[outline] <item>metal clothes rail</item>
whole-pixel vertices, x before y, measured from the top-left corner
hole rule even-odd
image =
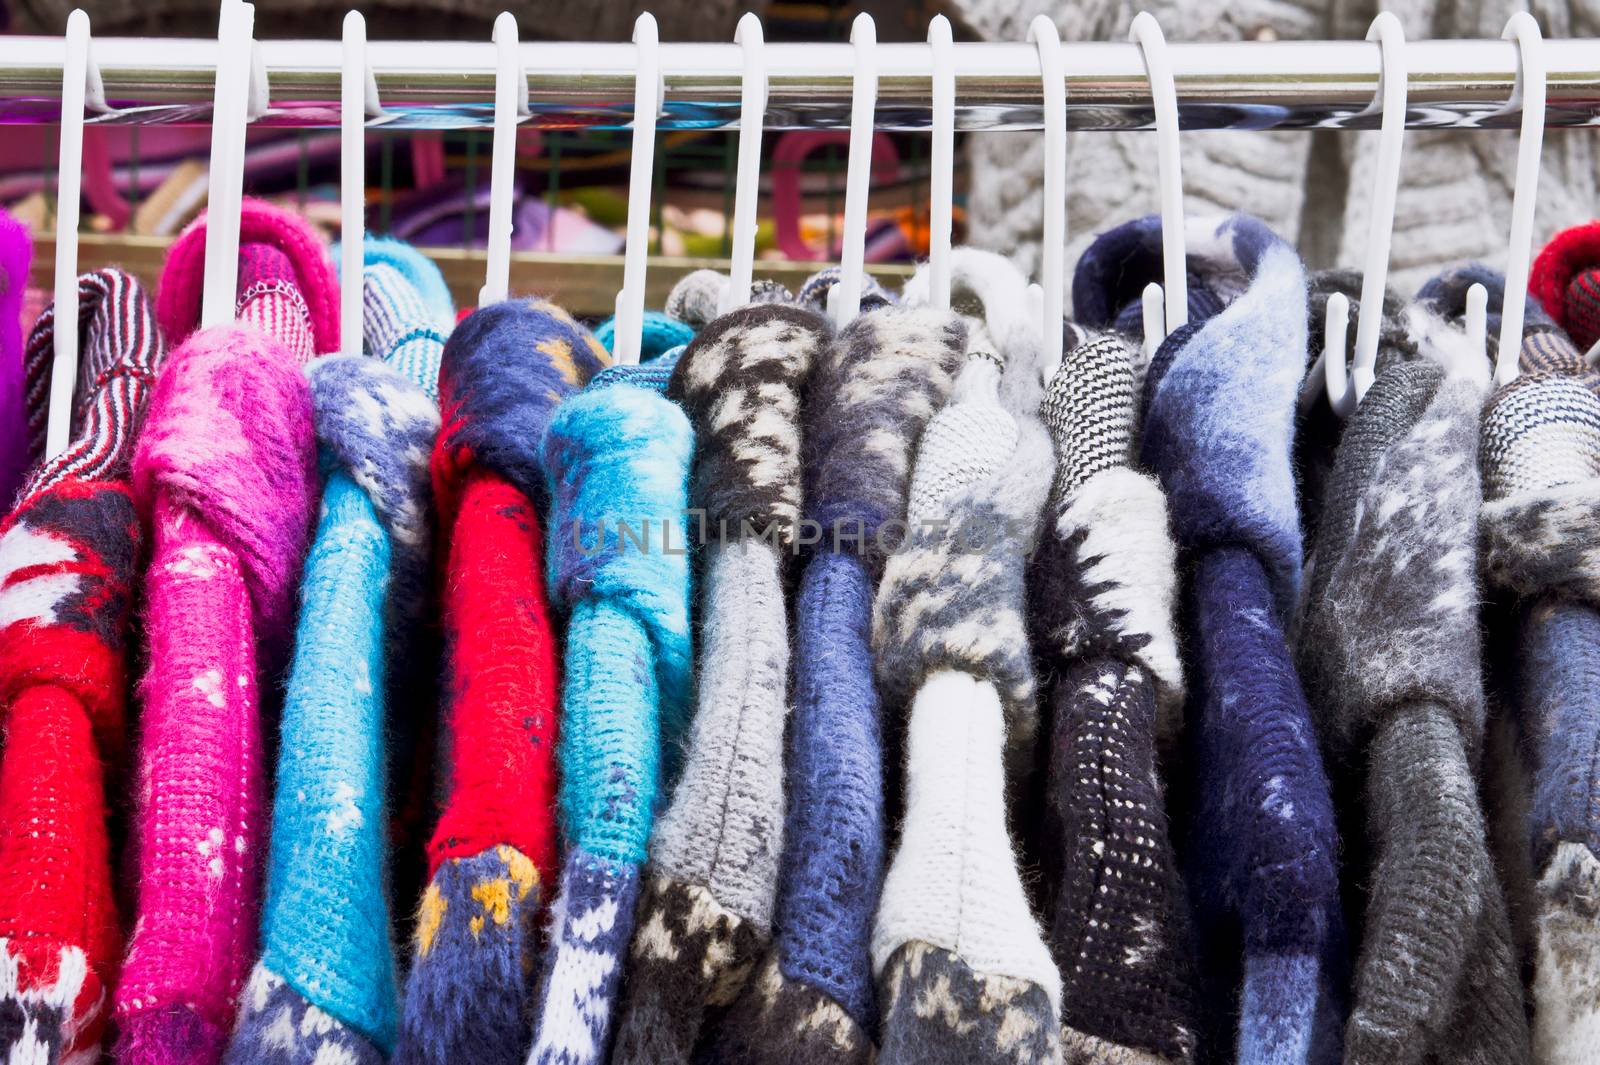
[[[1380,54],[1376,42],[1172,43],[1169,47],[1184,130],[1376,128]],[[384,112],[368,120],[371,127],[413,130],[487,129],[492,127],[496,52],[493,43],[372,41],[367,54]],[[218,46],[212,39],[93,38],[91,54],[103,80],[107,110],[90,112],[88,122],[112,124],[206,124],[210,121]],[[1521,115],[1515,96],[1518,48],[1510,41],[1408,41],[1408,125],[1412,128],[1515,128]],[[525,43],[519,47],[532,111],[522,122],[544,128],[619,128],[631,122],[636,49],[632,44]],[[958,130],[1039,129],[1043,117],[1038,50],[1026,43],[956,44],[956,120]],[[1149,86],[1139,49],[1130,43],[1067,43],[1062,48],[1069,128],[1084,130],[1148,129],[1154,122]],[[768,44],[767,129],[848,127],[854,54],[849,44]],[[660,129],[737,129],[743,57],[737,44],[661,44],[664,93]],[[258,126],[337,128],[342,50],[339,41],[259,41],[270,88],[270,107],[254,120]],[[0,124],[58,122],[65,41],[59,37],[0,37]],[[1548,75],[1548,127],[1600,125],[1600,39],[1545,40]],[[890,131],[929,129],[932,50],[925,44],[882,44],[876,50],[880,76],[875,124]]]

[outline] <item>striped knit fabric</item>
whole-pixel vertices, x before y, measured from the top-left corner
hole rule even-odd
[[[80,295],[106,303],[89,305],[80,361],[89,384],[78,393],[74,436],[65,453],[36,469],[20,502],[0,532],[0,725],[6,739],[0,754],[0,1060],[53,1063],[91,1059],[98,1050],[120,961],[121,935],[113,894],[106,790],[123,787],[128,647],[134,586],[144,540],[127,481],[132,447],[153,378],[165,355],[148,301],[136,280],[112,270],[80,278]],[[52,320],[46,312],[34,333],[49,352]]]
[[[547,495],[540,444],[554,411],[608,361],[604,349],[565,313],[544,302],[507,301],[475,311],[453,330],[443,352],[439,383],[443,423],[431,460],[444,566],[443,611],[447,651],[445,697],[440,736],[442,809],[428,849],[430,880],[420,902],[393,1061],[406,1065],[520,1065],[532,1036],[531,998],[541,907],[547,905],[558,859],[555,755],[559,702],[558,639],[544,589]]]
[[[640,893],[640,873],[663,780],[670,777],[662,748],[681,744],[691,703],[692,662],[687,537],[689,468],[694,436],[685,412],[654,388],[648,369],[624,367],[565,403],[557,412],[545,440],[554,530],[547,572],[552,598],[569,612],[562,687],[561,814],[567,845],[536,1006],[537,1036],[529,1061],[593,1065],[607,1061],[613,1020]]]
[[[150,418],[134,456],[134,495],[153,524],[153,556],[145,580],[148,662],[140,733],[136,920],[116,1001],[119,1061],[127,1065],[208,1065],[220,1059],[253,954],[265,837],[260,686],[274,692],[288,647],[297,579],[311,529],[316,493],[311,396],[296,353],[337,346],[336,287],[324,247],[298,217],[249,201],[243,211],[238,323],[196,333],[174,352],[152,395]],[[203,217],[173,245],[157,307],[164,333],[186,335],[198,319],[205,234]]]
[[[326,478],[321,517],[302,578],[296,640],[281,723],[260,959],[253,973],[226,1060],[234,1065],[317,1065],[330,1059],[379,1063],[393,1050],[398,1012],[387,894],[385,771],[385,735],[398,681],[412,681],[430,573],[431,511],[427,460],[440,422],[434,397],[444,338],[417,288],[394,266],[379,259],[365,269],[366,340],[377,359],[334,356],[308,366]]]

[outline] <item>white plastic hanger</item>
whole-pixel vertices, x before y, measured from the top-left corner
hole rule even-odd
[[[656,21],[649,12],[638,15],[633,35],[637,56],[625,246],[623,288],[616,298],[614,356],[617,364],[637,365],[641,353],[655,133],[663,92]]]
[[[1142,292],[1145,352],[1152,354],[1166,336],[1187,323],[1186,243],[1177,100],[1170,58],[1163,33],[1156,18],[1148,12],[1140,12],[1132,22],[1128,39],[1138,44],[1149,81],[1155,117],[1165,287],[1152,283]]]
[[[231,322],[235,315],[246,137],[249,121],[268,110],[268,85],[265,69],[253,38],[254,5],[238,0],[221,0],[209,170],[203,292],[200,323],[203,328]]]
[[[510,12],[501,12],[494,23],[492,35],[496,50],[496,75],[490,177],[489,226],[486,241],[486,279],[479,295],[479,306],[483,307],[506,299],[509,295],[510,256],[514,225],[513,214],[517,124],[529,111],[527,84],[519,53],[518,29],[515,17]]]
[[[942,13],[930,20],[928,38],[931,49],[932,115],[930,165],[931,188],[930,199],[930,245],[929,254],[931,306],[947,311],[950,306],[951,280],[950,258],[951,254],[953,221],[955,88],[953,36],[950,21]]]
[[[1373,383],[1382,319],[1405,132],[1409,68],[1406,64],[1404,29],[1393,12],[1382,12],[1373,21],[1365,38],[1380,45],[1380,83],[1376,103],[1381,115],[1378,152],[1374,176],[1354,354],[1348,377],[1344,368],[1348,322],[1348,299],[1342,292],[1331,295],[1326,302],[1324,342],[1321,354],[1302,385],[1302,406],[1308,406],[1324,391],[1332,408],[1342,417],[1348,417]]]
[[[749,302],[752,282],[757,226],[762,138],[768,90],[762,26],[758,15],[748,12],[741,17],[736,29],[735,42],[742,47],[745,65],[742,84],[730,276],[719,301],[719,314]]]
[[[1030,300],[1037,306],[1043,353],[1040,370],[1048,381],[1062,361],[1065,287],[1065,247],[1067,236],[1066,197],[1067,148],[1065,75],[1058,30],[1048,15],[1037,15],[1030,25],[1026,39],[1036,46],[1041,70],[1045,145],[1043,198],[1044,202],[1040,284],[1029,287]]]
[[[1537,20],[1525,10],[1510,17],[1501,38],[1516,40],[1519,51],[1518,77],[1512,103],[1520,101],[1522,110],[1512,207],[1512,224],[1506,271],[1501,326],[1493,382],[1497,388],[1516,379],[1522,338],[1546,107],[1546,73],[1541,33]]]
[[[875,24],[871,16],[862,12],[853,21],[850,40],[854,49],[855,67],[852,86],[852,107],[847,167],[840,279],[828,292],[828,310],[835,327],[841,329],[859,314],[865,266],[865,246],[871,170],[871,154],[878,79]]]
[[[78,304],[77,263],[81,197],[82,155],[86,108],[106,110],[100,73],[90,57],[90,19],[82,9],[72,11],[67,21],[61,102],[54,289],[55,297],[53,355],[47,422],[46,455],[52,458],[66,448],[70,431],[72,400],[77,378],[78,350]]]
[[[365,141],[366,117],[380,112],[376,83],[366,62],[366,38],[364,18],[358,11],[352,10],[346,14],[343,24],[340,121],[341,125],[341,348],[343,354],[358,356],[362,353],[363,332]]]

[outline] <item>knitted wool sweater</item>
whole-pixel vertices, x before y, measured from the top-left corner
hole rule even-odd
[[[1478,635],[1477,530],[1480,497],[1476,443],[1489,366],[1458,331],[1418,309],[1411,318],[1423,360],[1392,365],[1381,373],[1352,416],[1339,445],[1310,565],[1305,608],[1296,630],[1297,660],[1327,760],[1334,768],[1350,881],[1368,889],[1353,896],[1349,914],[1359,942],[1345,1042],[1345,1062],[1526,1061],[1528,1036],[1503,894],[1490,854],[1477,790],[1485,717]]]
[[[1482,510],[1483,573],[1491,598],[1491,631],[1508,646],[1502,661],[1493,661],[1499,703],[1490,745],[1510,751],[1489,764],[1513,780],[1501,789],[1500,857],[1511,885],[1526,966],[1531,967],[1533,1060],[1543,1065],[1573,1065],[1590,1060],[1599,1031],[1600,915],[1592,903],[1600,889],[1600,816],[1596,816],[1594,758],[1600,747],[1600,716],[1593,710],[1600,669],[1600,576],[1594,564],[1595,512],[1600,503],[1600,398],[1583,382],[1589,371],[1580,353],[1567,342],[1565,360],[1540,359],[1549,369],[1528,371],[1493,395],[1483,418],[1481,453],[1485,500]],[[1531,334],[1524,342],[1523,366],[1530,365]]]
[[[67,450],[34,470],[16,508],[0,528],[0,751],[0,1058],[48,1064],[97,1054],[120,961],[121,933],[114,897],[107,792],[120,787],[126,751],[126,686],[134,585],[145,541],[128,482],[133,442],[165,353],[145,291],[131,276],[109,269],[78,278],[80,304],[89,323],[81,335],[76,425]],[[35,326],[34,338],[48,351],[55,319],[48,309]]]
[[[444,565],[443,598],[447,661],[446,701],[441,726],[443,807],[429,849],[430,880],[420,902],[394,1060],[421,1065],[510,1065],[520,1062],[532,1032],[528,1013],[539,913],[557,864],[555,747],[559,690],[556,635],[544,590],[546,488],[539,442],[558,404],[576,392],[608,359],[604,349],[565,313],[546,303],[510,300],[479,309],[455,327],[444,348],[439,377],[442,426],[430,460]]]
[[[1293,415],[1307,340],[1304,273],[1293,251],[1255,219],[1237,216],[1222,221],[1191,219],[1188,235],[1191,274],[1224,309],[1172,333],[1157,351],[1144,385],[1145,427],[1140,456],[1166,489],[1183,564],[1193,686],[1180,762],[1187,770],[1182,856],[1202,931],[1200,969],[1210,1030],[1201,1034],[1201,1060],[1259,1062],[1337,1062],[1342,1021],[1343,951],[1335,859],[1337,840],[1329,787],[1283,630],[1300,590],[1301,540],[1290,461]],[[1147,218],[1104,234],[1074,276],[1075,303],[1087,326],[1106,327],[1157,273],[1140,275],[1118,268],[1136,255],[1152,265],[1160,245],[1159,221]]]
[[[1043,891],[1049,943],[1063,980],[1063,1038],[1067,1059],[1076,1062],[1191,1061],[1197,1037],[1196,998],[1188,908],[1171,841],[1158,764],[1158,747],[1176,742],[1184,691],[1174,624],[1177,578],[1164,496],[1154,479],[1131,468],[1134,391],[1131,347],[1113,335],[1084,335],[1071,347],[1050,383],[1042,414],[1055,442],[1057,463],[1049,525],[1029,571],[1030,630],[1049,672],[1050,735],[1043,835],[1038,848],[1045,868]]]
[[[682,774],[651,838],[644,890],[627,964],[613,1060],[620,1065],[693,1061],[697,1044],[741,991],[770,942],[785,813],[783,745],[789,707],[789,638],[784,569],[796,546],[801,510],[801,389],[829,339],[823,317],[781,303],[732,310],[703,329],[681,354],[668,389],[690,415],[698,442],[690,497],[704,516],[699,691]]]
[[[930,421],[921,439],[909,493],[907,544],[889,558],[874,606],[873,640],[879,685],[888,706],[908,709],[905,812],[901,836],[886,876],[871,941],[881,1016],[881,1063],[1055,1061],[1060,1053],[1060,978],[1028,904],[1006,820],[1006,757],[1035,726],[1034,675],[1024,623],[1023,564],[1034,540],[1054,466],[1049,438],[1037,418],[1002,407],[995,356],[975,351],[956,380],[949,404]],[[1037,361],[1024,360],[1016,372],[1038,375]]]
[[[364,335],[374,359],[333,355],[308,366],[325,479],[321,516],[301,581],[299,621],[282,717],[262,927],[262,947],[226,1060],[239,1065],[309,1065],[338,1052],[352,1062],[381,1062],[394,1046],[397,1007],[387,894],[384,730],[396,663],[408,663],[416,653],[429,575],[431,536],[428,460],[439,425],[436,386],[445,333],[418,289],[386,259],[409,254],[417,270],[434,267],[412,250],[391,247],[369,256],[364,278]]]
[[[336,286],[326,251],[303,221],[273,208],[247,201],[241,231],[239,322],[190,335],[172,355],[156,386],[133,464],[134,494],[153,530],[153,554],[145,580],[148,671],[142,686],[136,920],[117,996],[118,1060],[133,1065],[203,1065],[219,1060],[253,952],[265,832],[259,683],[275,686],[288,644],[295,588],[309,535],[316,490],[311,398],[301,365],[315,350],[337,347]],[[157,314],[168,337],[185,338],[198,318],[205,232],[202,218],[174,244],[160,290]]]
[[[37,447],[32,446],[32,435],[28,430],[36,416],[42,424],[48,412],[47,395],[39,397],[45,404],[37,414],[30,409],[36,397],[25,393],[26,370],[21,330],[21,310],[28,283],[32,246],[28,228],[0,209],[0,508],[10,508],[31,464],[44,456],[42,435]]]
[[[530,1060],[572,1063],[606,1061],[624,966],[639,907],[640,875],[663,780],[671,777],[663,749],[682,742],[690,705],[693,673],[690,627],[690,574],[687,556],[688,480],[695,439],[686,414],[661,393],[662,378],[650,364],[616,368],[558,409],[543,446],[553,504],[553,535],[548,571],[551,596],[568,614],[561,736],[561,818],[567,845],[535,1009],[537,1037]]]
[[[820,354],[805,398],[803,455],[806,516],[814,523],[801,538],[814,540],[801,577],[796,602],[795,708],[787,748],[789,793],[771,949],[722,1025],[712,1056],[731,1062],[832,1062],[849,1065],[871,1061],[875,1021],[869,939],[883,874],[885,844],[882,727],[870,645],[871,602],[894,526],[904,521],[913,447],[925,423],[945,400],[964,354],[965,325],[958,316],[924,309],[886,306],[855,318]]]

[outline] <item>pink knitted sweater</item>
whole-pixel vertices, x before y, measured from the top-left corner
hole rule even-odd
[[[248,203],[241,252],[239,322],[193,334],[173,353],[157,387],[134,461],[134,493],[151,520],[154,548],[145,583],[148,653],[139,749],[138,884],[137,919],[115,1004],[120,1030],[117,1059],[125,1065],[212,1065],[219,1059],[253,953],[265,834],[263,759],[258,684],[274,691],[290,637],[295,585],[308,540],[317,489],[311,399],[300,365],[312,353],[336,349],[336,285],[325,253],[304,222],[260,204]],[[175,340],[189,332],[198,316],[204,218],[175,244],[157,303],[163,326]]]

